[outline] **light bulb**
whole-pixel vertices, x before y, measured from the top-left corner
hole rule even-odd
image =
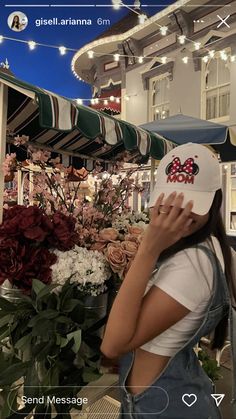
[[[112,101],[112,103],[115,99],[116,98],[112,95],[111,97],[110,95],[110,101]]]
[[[138,60],[139,63],[143,63],[143,57],[141,55]]]
[[[99,99],[97,98],[95,98],[94,101],[97,105],[99,103]]]
[[[214,58],[215,54],[215,52],[216,51],[213,50],[209,51],[209,56],[210,58]]]
[[[139,24],[144,24],[147,18],[148,17],[144,14],[139,14],[138,19],[139,17]]]
[[[92,59],[94,56],[94,51],[90,50],[92,51],[88,51],[87,53],[89,58]]]
[[[167,62],[167,57],[165,56],[161,58],[161,60],[162,64],[166,64]]]
[[[120,103],[120,98],[117,97],[116,99],[116,103]]]
[[[106,98],[104,101],[104,105],[108,105],[108,100]]]
[[[29,48],[30,50],[34,50],[36,46],[36,42],[32,41],[30,41],[28,42]]]
[[[204,56],[202,59],[203,62],[206,63],[208,62],[209,58],[208,56]]]
[[[180,44],[184,44],[186,39],[186,36],[184,35],[180,35],[178,38],[178,39],[180,43]]]
[[[121,6],[122,2],[119,0],[112,0],[113,7],[115,10],[119,10]]]
[[[114,59],[117,63],[118,62],[120,58],[120,54],[114,54]]]
[[[83,100],[81,99],[76,99],[77,104],[82,105],[83,104]]]
[[[65,55],[66,51],[66,48],[64,46],[61,46],[60,48],[59,46],[59,50],[61,55]]]
[[[225,50],[221,50],[223,51],[220,51],[220,56],[223,61],[227,61],[228,56],[227,55],[225,52]]]
[[[164,26],[160,28],[160,32],[162,36],[165,36],[167,34],[168,28],[167,26]]]
[[[231,58],[231,62],[235,62],[236,60],[236,56],[234,55],[235,56],[231,56],[230,60]]]
[[[195,49],[195,50],[199,50],[201,46],[201,43],[200,42],[196,42],[194,43]]]
[[[186,56],[182,58],[182,61],[186,64],[188,64],[189,58],[190,57]]]
[[[90,101],[93,106],[95,103],[95,99],[91,99]]]
[[[0,37],[0,43],[2,43],[4,38],[1,34]]]
[[[125,95],[125,100],[128,101],[130,100],[130,97],[127,95]]]

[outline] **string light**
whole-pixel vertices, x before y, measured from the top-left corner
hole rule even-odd
[[[64,46],[60,46],[62,47],[59,47],[59,50],[61,55],[65,55],[66,53],[66,48]]]
[[[112,0],[113,7],[115,10],[119,10],[121,6],[122,2],[121,0]]]
[[[202,59],[203,62],[206,63],[208,62],[209,58],[208,56],[204,56]]]
[[[196,42],[194,43],[195,49],[195,50],[199,50],[201,46],[201,43],[200,42]]]
[[[94,99],[95,104],[99,104],[99,99],[97,98]]]
[[[143,63],[143,57],[141,55],[138,60],[139,63]]]
[[[120,102],[120,98],[118,96],[115,101],[117,101],[115,102],[119,104]]]
[[[28,42],[29,48],[30,50],[34,50],[36,46],[36,42],[32,41],[30,41]]]
[[[234,55],[235,56],[231,56],[230,60],[231,58],[231,62],[235,62],[236,60],[236,56]]]
[[[215,54],[215,52],[216,51],[213,50],[209,51],[209,56],[210,58],[214,58]]]
[[[186,39],[186,35],[180,35],[178,38],[179,42],[181,45],[185,44]]]
[[[90,101],[93,106],[95,103],[95,99],[91,99]]]
[[[223,51],[220,51],[220,56],[223,61],[227,61],[228,57],[226,53],[225,54],[225,50],[221,50]]]
[[[104,105],[108,105],[108,100],[106,98],[104,101]]]
[[[0,43],[2,43],[4,38],[2,37],[4,36],[0,35]]]
[[[162,36],[165,36],[167,34],[168,28],[167,26],[164,26],[160,27],[160,32]]]
[[[87,52],[89,60],[90,58],[91,60],[94,56],[94,51],[91,50]]]
[[[147,19],[147,16],[144,14],[139,14],[138,19],[139,17],[139,24],[144,24]]]
[[[186,56],[182,58],[182,61],[186,64],[188,64],[189,58],[190,57]]]
[[[125,100],[128,101],[130,100],[130,97],[127,95],[125,95]]]
[[[82,105],[83,104],[83,100],[81,99],[76,99],[76,101],[78,105]]]
[[[112,95],[111,97],[110,95],[110,101],[112,101],[112,103],[115,99],[116,98]]]
[[[118,62],[120,58],[120,54],[114,54],[114,59],[117,63]]]
[[[165,56],[161,58],[161,60],[162,64],[166,64],[167,62],[167,57]]]

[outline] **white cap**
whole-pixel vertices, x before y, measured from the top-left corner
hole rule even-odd
[[[189,143],[176,147],[163,157],[157,169],[157,181],[150,197],[149,207],[154,206],[157,199],[161,192],[165,194],[164,200],[170,194],[175,191],[178,193],[183,192],[184,196],[183,207],[187,204],[188,201],[193,200],[193,207],[192,212],[201,215],[208,213],[213,201],[215,193],[221,186],[220,165],[216,155],[205,146],[198,144]]]

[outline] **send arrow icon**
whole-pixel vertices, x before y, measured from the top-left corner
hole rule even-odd
[[[211,394],[211,395],[214,399],[217,406],[218,408],[224,398],[225,396],[225,394]]]

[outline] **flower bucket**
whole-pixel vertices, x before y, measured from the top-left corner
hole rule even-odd
[[[104,318],[107,314],[108,300],[108,291],[107,293],[101,294],[97,296],[86,296],[84,302],[84,307],[86,311],[86,316],[89,321],[90,324],[91,322],[91,326]],[[104,332],[104,325],[96,331],[95,330],[94,335],[98,336],[102,339]]]
[[[6,299],[11,302],[15,302],[19,300],[20,299],[22,294],[21,290],[17,288],[13,288],[9,281],[7,280],[1,285],[0,286],[0,296],[4,297]]]

